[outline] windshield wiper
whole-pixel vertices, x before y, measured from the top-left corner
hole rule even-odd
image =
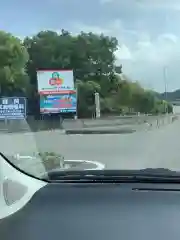
[[[49,180],[51,182],[63,181],[78,182],[163,182],[161,183],[170,182],[176,182],[180,183],[180,172],[173,171],[168,169],[160,168],[145,168],[147,169],[133,170],[78,170],[62,170],[53,170],[49,172],[48,171],[48,175],[45,180]]]

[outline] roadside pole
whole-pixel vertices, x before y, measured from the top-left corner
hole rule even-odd
[[[165,100],[167,104],[167,66],[164,66],[163,71],[164,86],[165,96]],[[165,114],[166,114],[168,109],[167,108],[166,104],[164,104],[165,110]]]
[[[78,87],[76,87],[76,113],[74,117],[75,120],[79,119],[78,118]]]
[[[95,102],[96,114],[96,118],[100,118],[101,115],[100,110],[100,100],[99,93],[97,92],[95,92]]]

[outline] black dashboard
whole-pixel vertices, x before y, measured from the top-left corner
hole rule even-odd
[[[132,183],[110,184],[95,184],[97,183],[87,184],[83,183],[79,184],[67,184],[51,183],[38,191],[27,205],[22,209],[16,213],[5,219],[0,221],[0,240],[55,240],[59,239],[66,240],[115,240],[120,239],[125,240],[136,239],[134,240],[167,239],[175,240],[180,239],[180,184],[146,184]]]

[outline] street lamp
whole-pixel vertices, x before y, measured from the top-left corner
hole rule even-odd
[[[167,113],[167,66],[164,66],[163,69],[163,75],[164,85],[165,99],[166,102],[165,107],[165,113]]]

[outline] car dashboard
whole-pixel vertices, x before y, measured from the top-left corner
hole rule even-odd
[[[50,183],[40,189],[22,209],[8,217],[0,220],[0,239],[5,240],[47,240],[51,239],[74,240],[111,240],[124,239],[128,240],[133,239],[142,240],[159,239],[170,240],[179,239],[180,235],[180,184],[161,184],[139,183],[60,183]]]

